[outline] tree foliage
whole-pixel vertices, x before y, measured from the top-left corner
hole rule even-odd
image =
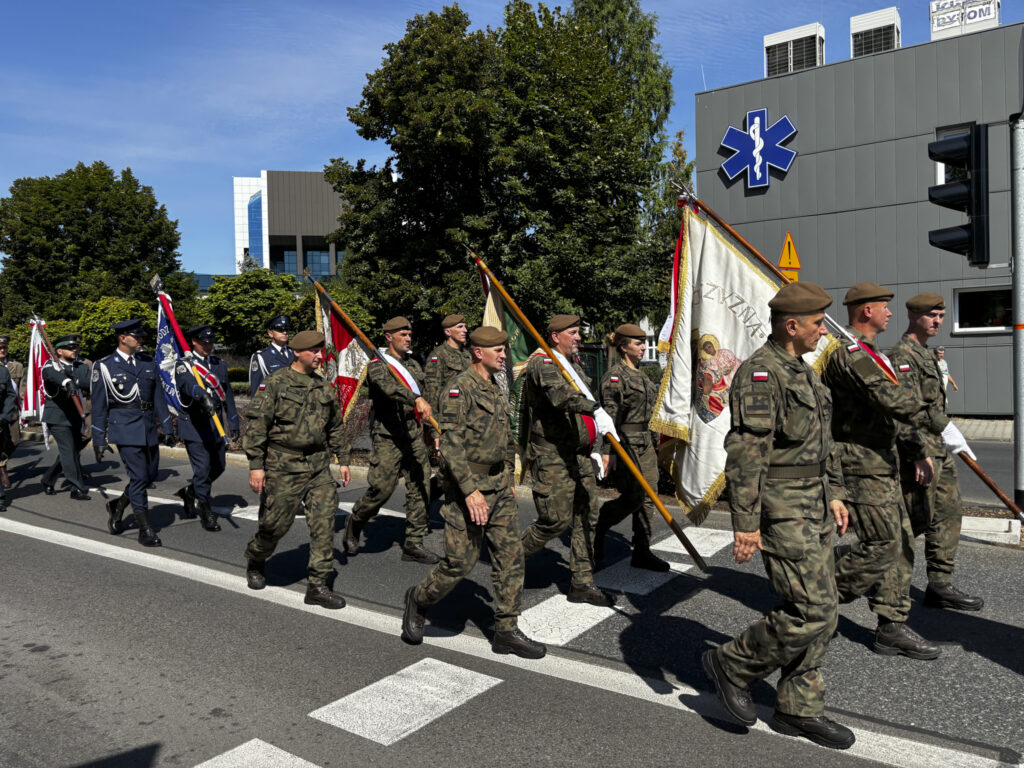
[[[12,326],[25,321],[33,310],[48,320],[78,318],[85,304],[109,295],[149,302],[153,296],[147,284],[154,273],[162,274],[187,313],[195,293],[195,281],[179,273],[177,221],[169,220],[165,206],[158,204],[151,187],[142,185],[127,167],[119,175],[101,161],[88,166],[82,163],[56,176],[21,178],[12,183],[9,197],[0,198],[0,251],[7,254],[0,277],[0,325]]]
[[[0,330],[0,335],[9,336],[8,354],[11,359],[26,362],[28,358],[31,330],[27,322],[16,326],[9,330]],[[46,324],[46,329],[51,342],[64,335],[78,332],[78,321],[62,320],[55,320]],[[83,349],[80,356],[86,357]]]
[[[670,73],[653,43],[653,19],[640,13],[634,0],[587,3],[585,12],[565,12],[514,0],[506,6],[504,28],[469,31],[470,18],[456,6],[412,18],[401,41],[387,45],[382,66],[368,76],[360,102],[348,115],[363,138],[387,142],[392,154],[382,167],[367,168],[364,161],[333,160],[324,173],[347,203],[333,237],[348,252],[343,283],[366,299],[366,308],[377,324],[396,313],[410,316],[418,335],[434,335],[441,315],[462,312],[471,323],[479,319],[483,301],[478,279],[463,244],[476,248],[528,314],[539,323],[558,310],[580,312],[599,331],[642,316],[650,309],[649,287],[666,265],[653,270],[645,253],[643,206],[651,199],[665,115],[671,103]]]
[[[146,302],[133,299],[108,296],[95,301],[86,302],[77,323],[77,332],[81,334],[82,355],[97,359],[113,352],[117,345],[117,336],[111,328],[112,324],[134,318],[142,318],[149,337],[146,343],[148,352],[152,354],[156,328],[156,299]]]
[[[292,315],[298,303],[297,296],[302,288],[296,277],[282,274],[275,274],[265,269],[258,269],[235,276],[216,277],[206,298],[199,302],[197,315],[200,321],[214,325],[218,340],[236,353],[246,355],[267,344],[266,324],[273,316],[283,313]]]

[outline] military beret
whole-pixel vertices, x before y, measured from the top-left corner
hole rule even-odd
[[[647,334],[638,325],[626,323],[628,324],[623,324],[616,328],[615,333],[623,337],[646,340]]]
[[[267,322],[267,330],[277,330],[290,332],[292,329],[292,324],[290,318],[286,315],[280,314],[273,317]]]
[[[54,346],[56,349],[65,348],[78,345],[79,341],[79,334],[67,334],[56,339]]]
[[[465,319],[463,315],[459,314],[450,314],[443,319],[441,325],[442,329],[447,329],[455,326],[461,323],[465,323]]]
[[[111,325],[111,327],[117,335],[146,336],[142,318],[122,321]]]
[[[831,305],[833,298],[819,286],[808,282],[793,282],[783,286],[769,302],[769,306],[774,313],[781,315],[796,315],[811,314],[822,310]]]
[[[847,306],[876,301],[888,301],[893,299],[894,295],[892,291],[877,284],[869,282],[861,282],[851,287],[848,291],[842,303]]]
[[[508,333],[492,326],[481,326],[473,331],[469,337],[470,345],[480,347],[492,347],[505,344],[508,338]]]
[[[559,314],[552,317],[548,324],[548,332],[561,332],[580,325],[582,320],[578,315],[568,314]]]
[[[5,345],[9,343],[9,337],[7,336],[0,335],[0,345]]]
[[[194,326],[187,331],[187,338],[207,342],[213,342],[215,339],[215,333],[212,326],[208,324],[204,324],[202,325]]]
[[[945,304],[944,299],[941,295],[930,292],[923,292],[913,297],[906,302],[907,309],[917,314],[923,314],[931,311],[935,309],[945,309]]]
[[[401,330],[407,329],[411,330],[411,324],[409,320],[402,316],[396,316],[387,321],[383,326],[382,330],[386,333],[392,333]]]
[[[325,345],[325,337],[322,332],[308,330],[297,333],[293,338],[291,342],[292,349],[296,351],[303,351],[317,348]]]

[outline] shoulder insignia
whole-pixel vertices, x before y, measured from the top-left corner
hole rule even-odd
[[[756,382],[759,381],[763,382],[768,380],[769,376],[767,371],[756,371],[752,373],[751,379]]]
[[[177,367],[176,368],[176,372],[179,373],[186,373],[189,371],[188,370],[187,366],[183,363],[179,363]]]
[[[847,351],[852,353],[860,349],[860,345],[857,343],[853,343],[847,347]]]
[[[251,367],[250,370],[254,372],[258,371],[259,367],[259,364],[257,360],[255,355],[254,354],[252,361]]]
[[[553,362],[551,358],[549,357],[545,357],[544,356],[543,361],[546,364],[550,364]]]
[[[450,398],[454,398],[459,397],[461,391],[457,388],[453,388],[449,390],[449,396]]]
[[[263,391],[266,389],[266,385],[265,383],[261,383],[258,389],[258,391]]]
[[[99,369],[98,365],[93,367],[92,378],[92,382],[96,382],[99,381],[100,375]]]
[[[615,383],[619,382],[619,377],[617,376],[611,376],[608,381]]]
[[[899,372],[907,372],[911,370],[911,365],[909,364],[900,364],[898,368]]]
[[[375,358],[369,361],[369,364],[380,362],[380,358],[376,358],[375,356]]]
[[[436,356],[434,356],[430,358],[430,362],[436,362],[440,359]]]

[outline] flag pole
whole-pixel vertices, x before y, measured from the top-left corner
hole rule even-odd
[[[645,478],[619,441],[609,433],[603,437],[609,441],[619,457],[652,501],[668,525],[701,571],[707,571],[706,563],[658,495]],[[478,266],[489,278],[493,287],[497,290],[519,321],[529,331],[545,354],[554,361],[567,383],[576,391],[580,391],[579,387],[543,338],[537,331],[481,258],[466,245],[467,250]]]
[[[411,390],[410,386],[391,365],[382,359],[376,348],[364,332],[360,329],[343,309],[332,298],[320,282],[312,278],[307,267],[304,271],[304,277],[309,280],[318,292],[329,304],[332,310],[364,347],[370,359],[376,358],[382,360],[396,381],[406,388]],[[439,424],[432,415],[427,422],[440,434],[442,434]]]

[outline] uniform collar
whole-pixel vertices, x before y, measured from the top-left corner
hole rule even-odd
[[[779,361],[795,371],[804,372],[806,365],[801,356],[800,358],[792,355],[788,352],[771,337],[769,336],[766,345],[779,360]]]

